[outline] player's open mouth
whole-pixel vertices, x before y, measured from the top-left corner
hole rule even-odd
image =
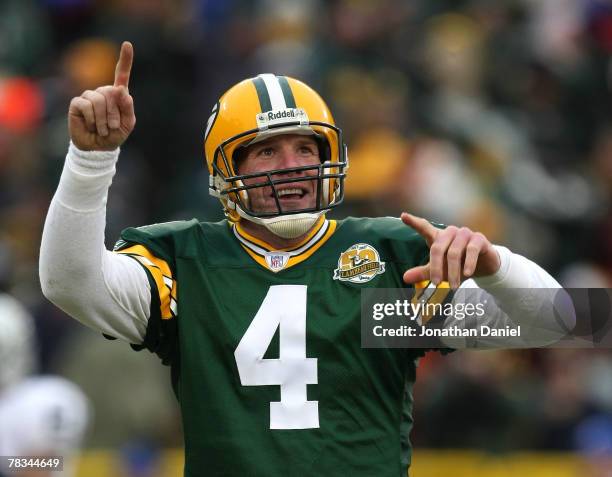
[[[289,200],[294,199],[292,200],[300,199],[306,195],[306,191],[299,188],[285,188],[277,191],[277,193],[279,200]],[[273,193],[270,195],[273,196]]]

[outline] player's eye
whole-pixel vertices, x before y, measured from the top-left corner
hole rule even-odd
[[[316,155],[317,153],[317,149],[315,146],[311,145],[301,145],[298,150],[300,154],[309,155]]]
[[[271,147],[264,147],[257,152],[257,155],[261,157],[271,157],[274,153],[274,149]]]

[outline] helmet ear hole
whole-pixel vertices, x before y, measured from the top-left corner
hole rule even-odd
[[[244,144],[240,146],[236,147],[232,155],[231,160],[233,170],[238,174],[238,167],[246,157],[248,153],[248,148]]]
[[[322,163],[327,162],[331,160],[331,149],[329,143],[325,137],[316,134],[313,136],[317,144],[320,159]]]

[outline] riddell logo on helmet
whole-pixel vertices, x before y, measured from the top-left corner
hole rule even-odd
[[[276,110],[260,113],[256,115],[257,126],[261,129],[265,129],[271,125],[283,123],[289,121],[289,122],[298,121],[302,124],[308,124],[308,118],[306,112],[301,108],[289,108],[282,110]]]
[[[267,113],[267,117],[268,121],[275,120],[273,119],[290,118],[296,118],[296,111],[292,109],[288,109],[290,110],[286,110],[275,112],[271,111]]]

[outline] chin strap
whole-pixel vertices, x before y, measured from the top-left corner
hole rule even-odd
[[[252,217],[242,210],[240,206],[236,206],[235,209],[240,216],[244,219],[263,226],[279,237],[286,239],[292,239],[305,234],[313,227],[319,218],[326,211],[321,211],[313,213],[304,213],[267,218]]]

